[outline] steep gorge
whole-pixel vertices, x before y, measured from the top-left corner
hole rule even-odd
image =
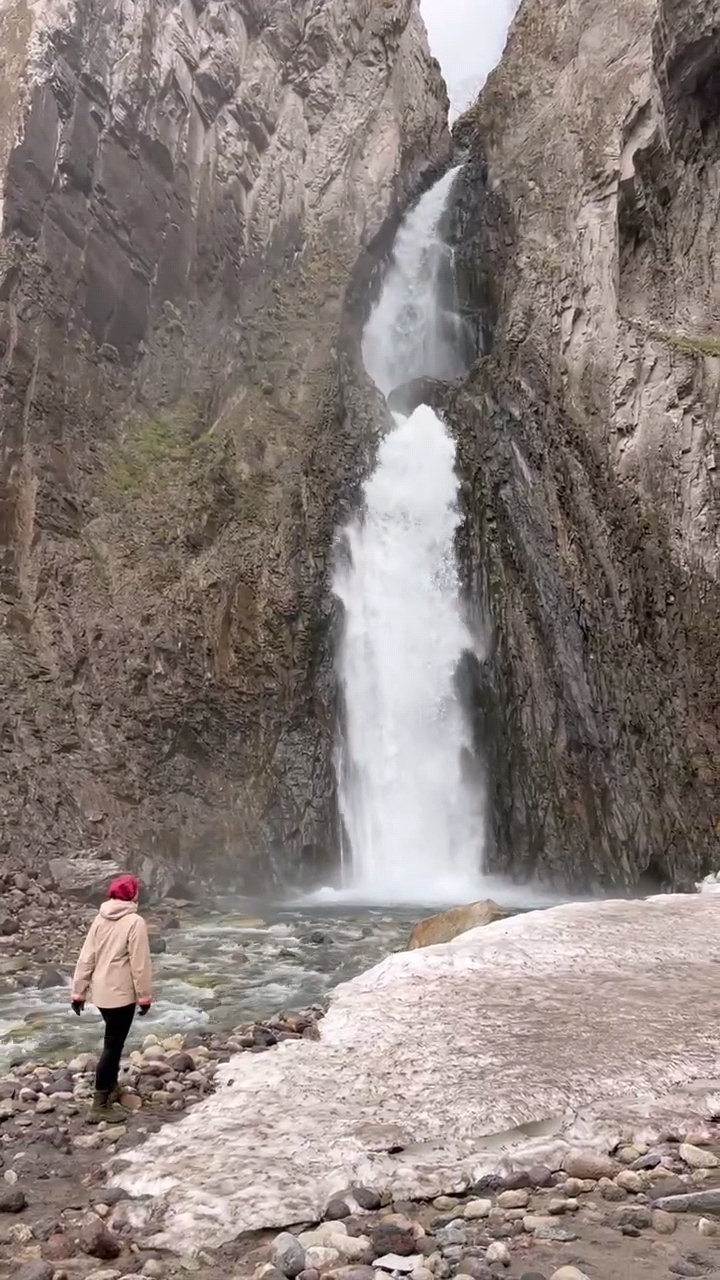
[[[492,866],[522,878],[530,871],[571,886],[667,884],[686,887],[720,859],[720,510],[718,487],[720,348],[717,242],[720,181],[720,5],[669,1],[524,0],[502,62],[454,135],[470,157],[456,191],[448,233],[455,244],[459,287],[481,354],[464,386],[425,388],[458,437],[465,517],[460,549],[468,598],[478,620],[492,624],[487,662],[468,661],[461,678],[487,768]]]
[[[249,889],[311,873],[335,854],[332,760],[334,714],[328,573],[333,534],[351,504],[377,428],[371,399],[353,393],[363,377],[355,354],[352,305],[341,318],[345,287],[371,269],[359,256],[431,169],[449,158],[446,92],[413,0],[224,0],[45,3],[3,0],[0,10],[0,183],[3,191],[0,254],[0,846],[6,868],[84,849],[132,861],[148,877],[182,881],[193,866]]]

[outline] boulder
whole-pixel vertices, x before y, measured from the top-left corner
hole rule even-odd
[[[84,903],[97,904],[102,901],[111,880],[122,873],[123,869],[115,861],[94,859],[89,856],[79,856],[72,858],[57,858],[50,861],[49,870],[54,886],[62,895],[75,898]]]
[[[445,943],[470,930],[508,917],[509,913],[490,899],[452,908],[427,918],[417,923],[410,934],[408,949],[413,949]]]

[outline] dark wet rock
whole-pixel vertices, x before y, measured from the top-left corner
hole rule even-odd
[[[528,1171],[529,1179],[528,1187],[543,1188],[553,1185],[554,1173],[548,1166],[538,1164],[530,1167]]]
[[[195,1070],[195,1063],[191,1055],[186,1052],[179,1052],[170,1057],[169,1063],[173,1071],[179,1074],[183,1074],[191,1072]]]
[[[502,1178],[496,1174],[488,1174],[482,1176],[473,1186],[472,1190],[474,1195],[481,1197],[502,1189],[504,1184]]]
[[[379,1257],[388,1254],[395,1254],[401,1257],[412,1256],[416,1251],[416,1242],[414,1233],[411,1229],[402,1227],[390,1222],[381,1222],[369,1232],[375,1254]]]
[[[38,982],[39,989],[43,990],[66,986],[66,979],[58,970],[52,967],[47,967],[43,972]]]
[[[82,1250],[92,1257],[105,1261],[112,1261],[121,1254],[121,1246],[118,1240],[108,1229],[102,1220],[95,1215],[89,1215],[83,1224],[80,1233],[79,1240]]]
[[[503,1177],[502,1184],[502,1190],[521,1190],[526,1189],[532,1186],[533,1182],[530,1171],[525,1169],[519,1169],[509,1173]]]
[[[0,935],[6,936],[10,936],[19,932],[20,926],[17,920],[12,916],[5,914],[0,914]]]
[[[334,1199],[329,1202],[326,1208],[324,1216],[326,1220],[332,1221],[342,1220],[348,1218],[351,1214],[350,1208],[344,1200],[340,1199]]]
[[[165,953],[167,950],[167,940],[161,936],[155,935],[149,935],[149,949],[151,955],[157,955]]]
[[[379,1210],[382,1206],[382,1196],[374,1189],[362,1186],[352,1188],[352,1194],[359,1207],[370,1212]]]
[[[17,1187],[4,1186],[0,1183],[0,1213],[15,1214],[22,1212],[27,1206],[27,1200],[24,1191]]]

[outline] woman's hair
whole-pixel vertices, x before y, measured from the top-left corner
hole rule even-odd
[[[139,895],[139,882],[136,877],[127,874],[116,878],[111,883],[107,891],[107,897],[110,899],[115,899],[123,901],[132,901]]]

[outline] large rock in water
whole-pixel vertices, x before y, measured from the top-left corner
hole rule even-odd
[[[355,371],[341,323],[343,295],[363,249],[449,149],[446,93],[415,0],[246,0],[190,4],[175,0],[89,1],[81,6],[48,4],[0,8],[0,375],[0,717],[5,755],[0,787],[5,864],[85,846],[105,850],[119,844],[186,867],[199,852],[206,871],[231,863],[241,886],[273,877],[316,865],[333,847],[333,691],[328,574],[333,534],[360,477],[376,428],[375,409],[352,410]],[[351,369],[341,393],[338,368]]]
[[[408,950],[447,942],[469,930],[507,917],[509,913],[490,900],[484,900],[470,904],[449,909],[420,921],[413,928],[408,943]]]
[[[501,64],[457,130],[471,154],[450,220],[461,301],[486,354],[461,391],[447,390],[443,411],[457,439],[465,522],[459,538],[465,584],[478,609],[490,614],[491,651],[481,666],[468,658],[463,678],[488,772],[488,810],[494,827],[489,864],[519,876],[533,867],[560,883],[690,886],[717,863],[720,804],[720,522],[717,400],[720,378],[716,273],[720,182],[720,130],[717,109],[720,50],[717,3],[690,0],[578,0],[574,3],[523,0]]]

